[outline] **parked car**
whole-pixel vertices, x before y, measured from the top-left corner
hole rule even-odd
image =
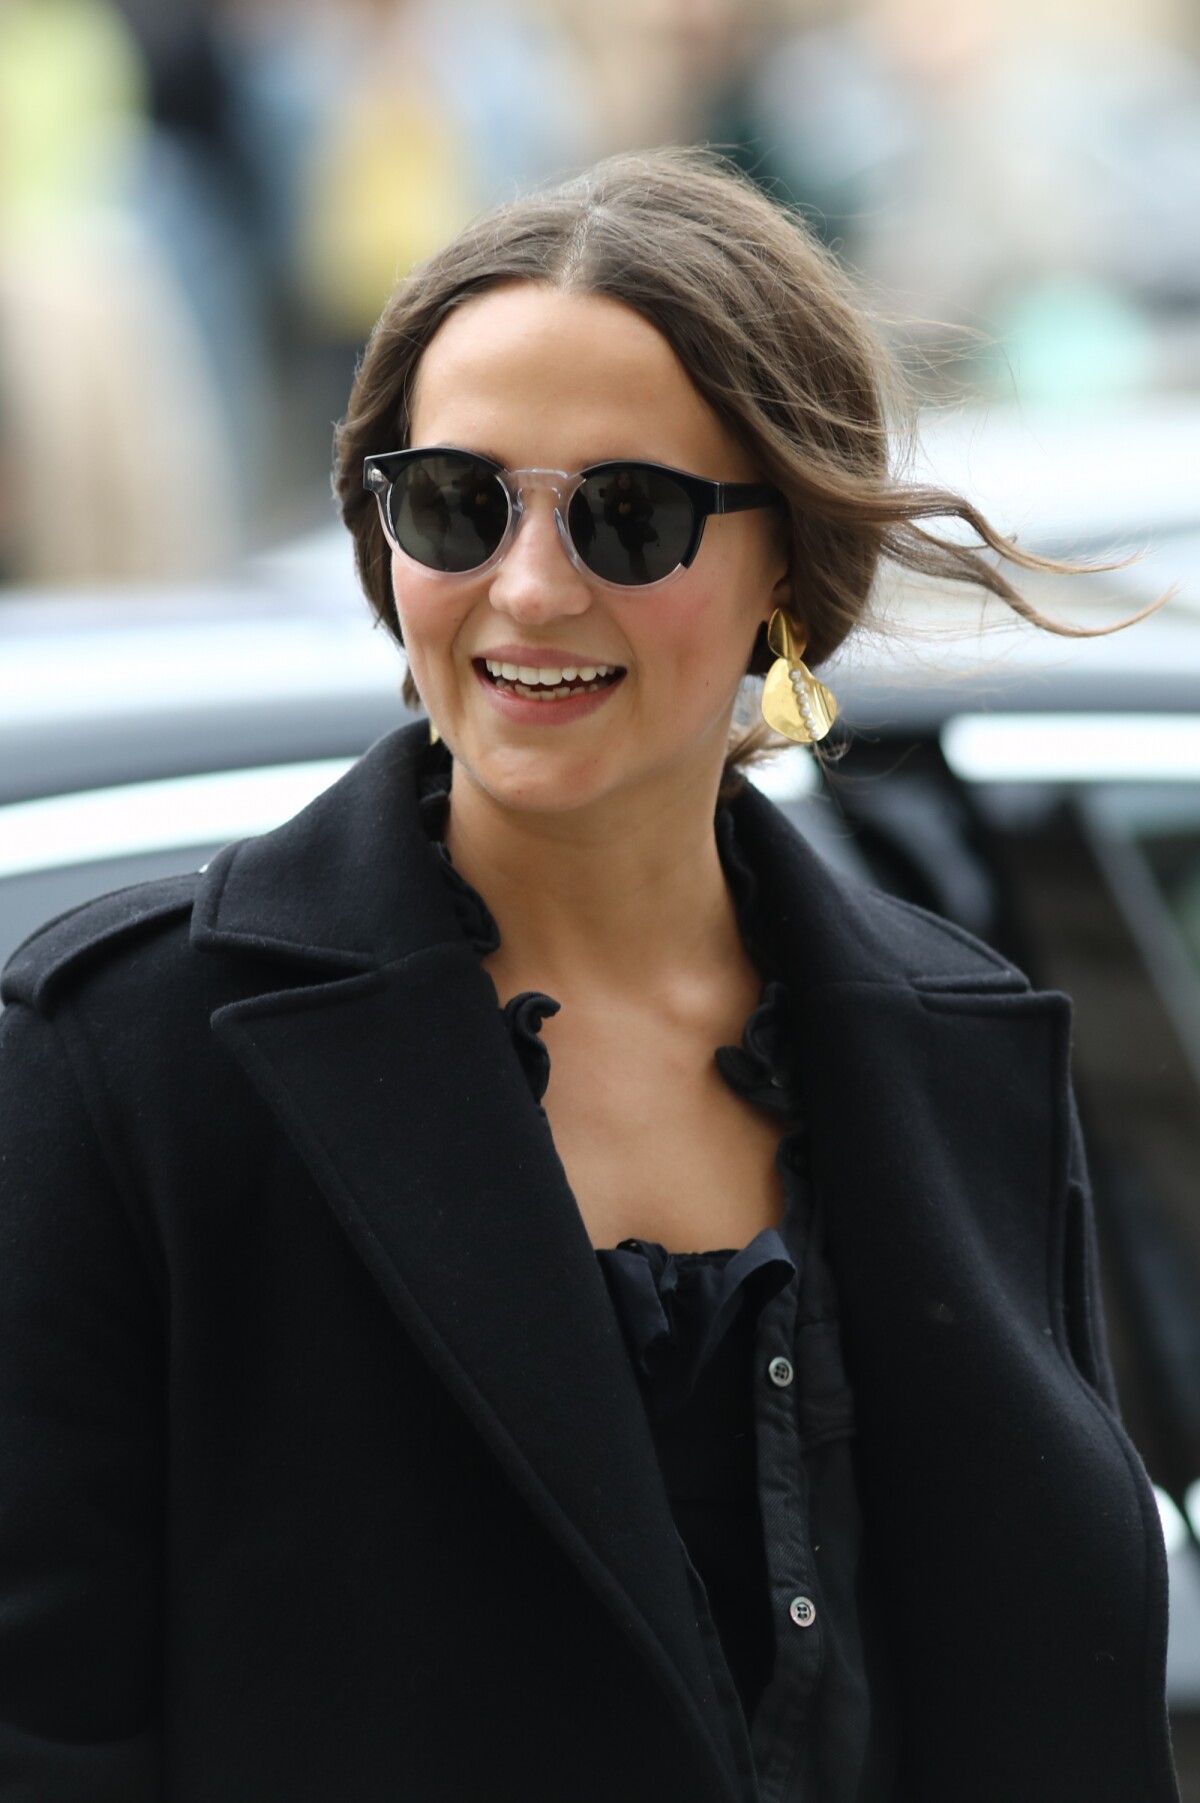
[[[1075,1000],[1074,1069],[1092,1165],[1114,1362],[1128,1425],[1158,1489],[1170,1559],[1172,1602],[1169,1690],[1185,1797],[1200,1796],[1200,523],[1175,495],[1156,526],[1156,558],[1105,579],[1085,607],[1089,618],[1117,618],[1173,579],[1183,591],[1167,609],[1125,634],[1078,642],[1032,631],[978,632],[978,605],[912,592],[898,606],[906,628],[894,641],[866,640],[824,673],[841,704],[836,762],[794,748],[754,776],[832,862],[966,926],[1014,958],[1038,985],[1065,989]],[[372,623],[353,580],[347,540],[333,532],[265,561],[222,589],[182,594],[0,597],[0,961],[41,921],[91,895],[149,877],[198,867],[227,840],[270,828],[329,783],[373,740],[403,720],[400,654]],[[1040,578],[1028,591],[1045,610],[1068,618],[1078,611],[1068,583]],[[1072,535],[1058,518],[1043,542],[1060,545]]]

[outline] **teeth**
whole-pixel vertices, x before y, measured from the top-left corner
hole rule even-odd
[[[522,698],[552,704],[561,698],[554,689],[543,687],[530,687],[517,681],[512,686],[513,692]],[[604,686],[601,681],[597,680],[586,685],[578,687],[572,692],[576,694],[596,692]]]
[[[485,658],[485,666],[492,676],[530,687],[540,684],[545,689],[579,681],[590,684],[601,678],[606,678],[617,670],[617,666],[598,665],[557,668],[548,666],[521,665]]]

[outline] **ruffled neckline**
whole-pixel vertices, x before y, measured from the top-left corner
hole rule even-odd
[[[800,1111],[799,1085],[784,985],[774,973],[762,926],[758,879],[738,845],[733,817],[728,808],[719,808],[714,819],[716,843],[745,947],[764,979],[758,1002],[744,1025],[740,1045],[718,1046],[713,1053],[722,1077],[737,1094],[783,1118],[796,1118]],[[437,857],[462,930],[481,959],[495,952],[501,944],[499,926],[482,896],[456,868],[444,838],[449,809],[452,764],[448,753],[440,746],[433,750],[417,796],[421,822]],[[531,990],[514,995],[503,1007],[504,1022],[536,1103],[542,1105],[551,1073],[550,1054],[539,1032],[544,1021],[558,1013],[562,1004],[544,992]]]
[[[450,762],[447,754],[445,768],[437,767],[424,773],[418,791],[418,810],[421,824],[439,861],[462,930],[481,959],[493,953],[501,946],[499,928],[484,899],[466,880],[455,867],[444,837],[448,818],[450,794]]]

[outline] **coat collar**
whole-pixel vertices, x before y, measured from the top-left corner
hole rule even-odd
[[[426,948],[462,943],[462,931],[443,876],[431,858],[417,803],[418,784],[432,762],[423,725],[417,723],[389,734],[302,812],[273,832],[226,847],[210,864],[198,891],[193,915],[192,942],[201,949],[238,949],[345,973],[380,969]],[[737,842],[755,874],[762,898],[764,923],[777,961],[797,989],[842,982],[911,982],[920,987],[1027,990],[1027,980],[1003,958],[956,928],[860,884],[829,867],[772,804],[749,784],[730,806]]]
[[[208,865],[193,910],[192,942],[201,949],[234,949],[342,972],[365,971],[392,964],[421,949],[461,939],[444,883],[431,859],[417,806],[417,784],[428,755],[422,726],[402,727],[380,741],[337,782],[276,831],[226,847]]]

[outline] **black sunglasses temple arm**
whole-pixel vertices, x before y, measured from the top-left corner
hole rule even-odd
[[[712,512],[716,514],[734,513],[768,506],[783,498],[778,490],[768,484],[712,483]]]

